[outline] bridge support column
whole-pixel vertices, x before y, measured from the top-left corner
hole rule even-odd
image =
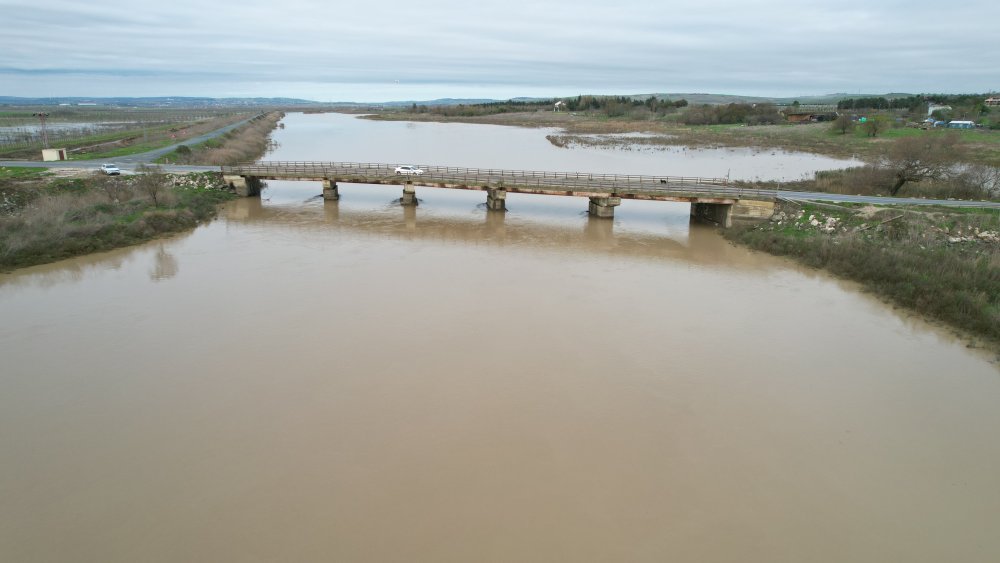
[[[339,190],[337,184],[333,181],[324,179],[323,182],[323,198],[326,200],[339,200]]]
[[[252,176],[224,175],[223,179],[225,183],[235,190],[237,195],[244,197],[259,196],[261,188],[261,183],[260,179]]]
[[[621,204],[621,197],[590,197],[589,212],[591,216],[603,218],[614,218],[614,208]]]
[[[415,189],[411,183],[407,183],[403,189],[403,194],[401,200],[401,204],[405,206],[416,206],[418,202],[415,191]]]
[[[488,210],[497,211],[506,211],[505,202],[507,193],[506,190],[500,189],[487,189],[487,198],[486,205]]]
[[[723,228],[728,228],[732,226],[732,203],[707,203],[691,202],[691,216],[696,219],[708,221],[714,223]]]

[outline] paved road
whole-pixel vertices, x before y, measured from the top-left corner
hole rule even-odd
[[[802,192],[778,190],[777,194],[782,198],[799,201],[822,201],[848,203],[862,203],[878,205],[935,205],[953,207],[971,207],[1000,209],[1000,202],[953,200],[947,200],[911,198],[847,195],[812,192]]]

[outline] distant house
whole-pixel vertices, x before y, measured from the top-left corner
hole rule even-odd
[[[831,121],[835,120],[837,117],[837,113],[828,113],[824,112],[820,113],[814,112],[787,112],[785,114],[786,120],[790,123],[805,123]]]
[[[992,96],[994,97],[990,97],[985,100],[985,105],[988,106],[1000,106],[1000,97]]]

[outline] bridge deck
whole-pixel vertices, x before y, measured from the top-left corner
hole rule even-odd
[[[390,164],[335,162],[260,162],[258,163],[221,167],[224,174],[279,180],[324,180],[347,183],[392,184],[480,190],[501,189],[516,193],[535,193],[557,195],[686,201],[712,201],[744,199],[775,199],[777,193],[773,190],[744,189],[732,185],[724,178],[630,175],[467,168],[421,165],[422,175],[398,175],[394,173],[395,166]]]

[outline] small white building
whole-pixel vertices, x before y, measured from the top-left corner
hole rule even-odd
[[[62,161],[67,160],[67,149],[63,148],[57,149],[42,149],[42,161]]]

